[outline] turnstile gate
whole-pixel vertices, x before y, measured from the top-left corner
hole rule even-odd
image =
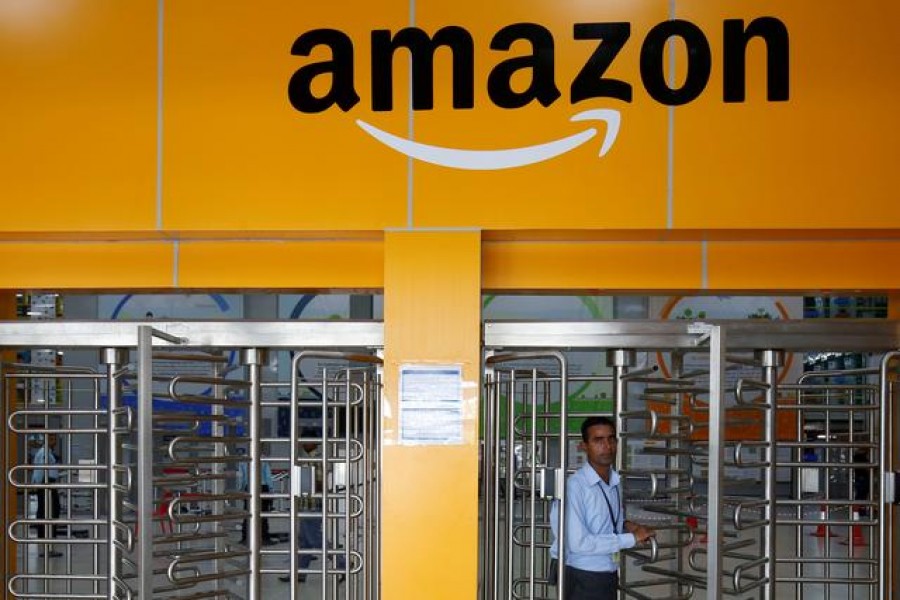
[[[20,359],[2,365],[3,463],[4,598],[277,598],[378,599],[379,423],[381,323],[315,322],[154,322],[152,326],[132,323],[0,323],[0,349],[13,349],[24,359],[30,349],[100,350],[97,367],[37,366]]]
[[[483,425],[481,597],[485,599],[562,599],[564,579],[554,586],[548,581],[553,502],[565,522],[564,480],[578,465],[579,424],[586,416],[604,414],[615,420],[620,441],[617,462],[629,519],[654,526],[658,535],[648,543],[623,552],[620,561],[620,598],[889,598],[895,509],[882,486],[893,467],[891,405],[896,403],[897,353],[890,351],[900,345],[894,323],[738,322],[709,324],[680,322],[540,323],[491,322],[485,325],[486,362]],[[816,371],[792,377],[785,363],[791,352],[826,350],[886,353],[874,367]],[[600,374],[573,373],[572,355],[586,350],[602,354],[608,368]],[[582,393],[588,385],[607,385],[608,394],[590,394]],[[565,558],[565,527],[560,527],[560,566]]]

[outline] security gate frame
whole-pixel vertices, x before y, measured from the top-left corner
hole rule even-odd
[[[775,457],[775,413],[778,408],[774,375],[780,355],[785,352],[822,351],[886,352],[880,371],[880,391],[872,407],[860,407],[858,412],[875,409],[878,413],[877,429],[881,442],[870,501],[880,518],[870,522],[877,533],[877,598],[886,598],[891,589],[891,567],[896,551],[893,529],[896,507],[887,503],[886,487],[894,481],[890,431],[897,427],[890,409],[896,395],[889,370],[900,346],[900,328],[895,321],[835,322],[741,321],[693,322],[486,322],[484,332],[486,363],[484,426],[485,438],[483,478],[484,509],[481,598],[547,598],[535,593],[536,576],[533,556],[526,577],[531,578],[528,596],[513,589],[512,568],[498,553],[515,539],[501,540],[513,525],[498,506],[501,467],[497,464],[499,444],[498,406],[500,392],[491,388],[503,380],[496,372],[500,367],[515,369],[516,361],[541,357],[559,360],[562,389],[566,389],[566,365],[560,350],[608,350],[608,365],[614,367],[615,409],[620,435],[629,433],[624,425],[629,418],[622,386],[628,373],[621,355],[633,351],[707,352],[709,357],[709,400],[707,545],[704,578],[690,577],[648,566],[647,572],[671,576],[680,583],[679,590],[695,585],[706,588],[705,597],[711,600],[743,589],[742,579],[752,582],[747,589],[759,589],[763,598],[775,598],[775,584],[797,580],[779,575],[779,564],[800,562],[774,557],[775,529],[782,523],[774,493],[775,472],[784,463]],[[760,530],[760,556],[743,556],[724,540],[724,466],[742,461],[739,457],[726,460],[726,446],[735,446],[725,441],[725,368],[728,361],[743,360],[725,353],[756,351],[755,365],[762,368],[763,378],[743,382],[746,388],[755,388],[763,399],[746,404],[750,409],[763,411],[766,436],[759,444],[766,449],[767,460],[755,465],[766,471],[765,497],[754,507],[762,517],[748,525]],[[565,429],[560,426],[559,455],[561,467],[531,464],[531,474],[526,473],[534,507],[535,485],[557,490],[549,496],[560,500],[560,518],[564,518],[564,476],[569,466]],[[655,542],[646,549],[627,553],[652,563],[661,551]],[[745,562],[739,568],[726,571],[722,556],[741,556]],[[532,522],[527,541],[533,553],[541,532]],[[625,582],[622,595],[639,598],[646,597]],[[566,393],[561,394],[559,417],[564,423],[567,416]],[[506,469],[510,468],[511,438],[506,438]],[[560,574],[561,583],[551,597],[562,598],[564,580]],[[725,574],[734,579],[734,589],[722,585]],[[759,569],[759,577],[750,577],[740,569]],[[799,518],[785,523],[799,527],[809,522]],[[834,520],[849,530],[853,521]],[[560,566],[563,562],[565,548],[562,544]],[[529,375],[538,381],[536,370]],[[783,465],[799,468],[796,462]],[[509,499],[505,511],[511,511]],[[776,515],[772,525],[769,515]],[[634,378],[644,374],[632,372]]]
[[[189,563],[204,560],[214,564],[216,572],[197,581],[220,580],[219,570],[229,561],[247,556],[249,566],[226,573],[230,577],[248,576],[247,599],[262,599],[261,575],[295,572],[298,551],[296,498],[301,492],[301,463],[296,458],[298,389],[304,385],[318,385],[322,391],[322,423],[326,421],[333,389],[347,390],[344,415],[363,438],[351,440],[349,428],[338,441],[322,428],[322,447],[341,447],[341,457],[325,455],[320,464],[327,477],[343,467],[342,505],[331,508],[326,487],[308,492],[322,498],[322,525],[340,522],[345,564],[346,587],[340,597],[375,600],[379,597],[378,520],[380,477],[380,440],[377,417],[383,325],[379,322],[325,321],[155,321],[151,323],[78,321],[30,322],[0,322],[0,349],[99,349],[105,372],[80,373],[78,369],[46,369],[46,377],[81,378],[96,382],[94,411],[22,410],[0,403],[5,419],[13,411],[30,418],[47,412],[71,425],[72,419],[90,415],[95,424],[77,433],[95,435],[95,445],[106,439],[107,464],[82,465],[60,464],[54,466],[61,471],[92,470],[99,476],[90,483],[70,486],[90,490],[94,504],[94,520],[62,520],[57,523],[89,525],[89,539],[60,541],[73,548],[94,546],[93,572],[82,577],[6,572],[0,597],[111,598],[154,598],[154,578],[185,569],[193,573]],[[205,512],[195,517],[181,517],[180,497],[168,502],[168,522],[187,524],[210,523],[221,532],[223,523],[249,516],[249,549],[242,551],[224,545],[221,533],[212,532],[214,550],[194,557],[177,551],[168,569],[161,572],[153,560],[163,554],[154,544],[154,524],[164,506],[156,496],[159,477],[154,477],[154,435],[159,433],[159,423],[154,424],[154,359],[164,350],[168,359],[219,362],[214,355],[184,356],[173,351],[205,352],[211,349],[239,349],[246,379],[226,378],[217,366],[212,377],[184,377],[180,383],[210,384],[211,397],[182,394],[179,398],[213,405],[210,418],[213,435],[207,439],[179,435],[175,440],[188,460],[212,465],[211,493],[204,495]],[[266,386],[291,385],[292,393],[283,406],[291,408],[292,437],[287,492],[266,494],[269,499],[284,498],[293,509],[284,515],[290,522],[290,570],[266,568],[261,564],[260,525],[262,517],[277,518],[276,513],[261,514],[260,472],[263,461],[275,461],[261,457],[260,408],[279,404],[262,398]],[[364,375],[365,391],[349,368],[342,371],[343,381],[300,382],[296,362],[312,355],[369,364],[375,375]],[[14,499],[17,489],[36,487],[23,479],[35,469],[7,464],[15,437],[30,431],[10,415],[0,449],[0,458],[5,468],[1,497]],[[221,426],[223,407],[232,405],[224,391],[237,387],[248,391],[243,404],[249,412],[249,432],[240,439],[226,436]],[[290,382],[262,382],[265,350],[296,350]],[[15,557],[20,544],[35,543],[15,534],[16,529],[29,526],[18,515],[8,522],[6,508],[1,516],[5,538],[0,549],[4,566]],[[252,484],[246,494],[224,491],[223,466],[234,466],[246,462]],[[32,593],[34,582],[46,585],[61,578],[92,580],[94,592]],[[338,550],[322,550],[322,599],[339,597],[337,590],[325,581],[327,557]],[[121,405],[123,380],[138,389],[134,408]],[[225,515],[224,506],[245,495],[250,511]],[[227,452],[227,445],[247,440],[249,450],[246,460]],[[234,597],[227,591],[192,593],[191,598]],[[17,377],[33,377],[30,365],[16,365]],[[106,407],[100,406],[100,385],[108,385]],[[97,511],[99,494],[107,494],[104,511]],[[177,533],[164,543],[182,547]],[[169,394],[175,395],[176,377],[169,384]],[[136,369],[127,369],[129,350]],[[297,586],[291,582],[291,598],[297,598]],[[107,552],[105,561],[98,558],[100,546]],[[73,433],[72,428],[61,428],[60,433]],[[370,393],[364,409],[361,399]]]

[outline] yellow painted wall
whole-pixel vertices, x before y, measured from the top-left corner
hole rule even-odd
[[[406,225],[406,162],[375,146],[355,125],[354,118],[369,118],[370,112],[362,102],[352,116],[335,110],[315,115],[300,114],[289,105],[287,89],[291,74],[306,62],[328,59],[329,52],[317,50],[311,58],[292,56],[291,48],[296,38],[309,29],[335,26],[356,39],[357,88],[368,89],[368,33],[373,26],[398,29],[408,22],[408,1],[394,0],[376,3],[354,0],[336,5],[322,2],[196,0],[189,2],[167,2],[165,14],[164,115],[163,173],[164,183],[162,220],[165,230],[260,230],[277,231],[299,229],[378,230]],[[404,130],[408,116],[401,99],[397,110],[383,116],[382,123],[395,130]]]
[[[486,241],[483,250],[483,284],[485,289],[497,292],[522,290],[543,291],[563,290],[641,292],[706,291],[760,292],[832,292],[843,291],[880,292],[897,289],[900,281],[900,240],[790,240],[693,242],[579,241],[523,241]]]
[[[721,28],[722,19],[756,15],[775,15],[785,22],[790,34],[791,101],[783,103],[764,102],[763,45],[749,45],[747,103],[727,105],[721,101],[722,69],[715,61],[708,90],[694,102],[676,109],[674,120],[674,224],[675,228],[802,229],[898,227],[900,207],[893,199],[896,151],[889,146],[900,132],[900,116],[894,108],[900,91],[900,80],[895,75],[900,69],[900,54],[896,50],[894,36],[886,32],[900,17],[900,3],[865,1],[850,5],[839,0],[824,0],[813,3],[758,0],[720,3],[703,0],[677,0],[676,17],[690,20],[709,32]],[[721,55],[721,35],[710,35],[713,57]],[[677,71],[683,73],[684,54],[680,53]]]
[[[174,258],[174,244],[161,242],[0,242],[0,288],[15,289],[96,289],[101,288],[124,289],[144,289],[167,288],[173,286]]]
[[[493,293],[575,291],[639,293],[656,292],[826,292],[853,291],[882,293],[899,288],[900,240],[872,240],[659,241],[523,240],[481,240],[480,273],[483,289]],[[0,242],[0,289],[96,290],[237,289],[374,290],[385,289],[385,270],[392,260],[383,238],[323,240],[208,240],[140,242]],[[452,239],[456,232],[434,232]]]
[[[896,289],[900,283],[900,241],[863,241],[836,243],[824,241],[807,241],[803,242],[710,242],[708,246],[709,289],[756,290],[885,290]]]
[[[604,124],[569,122],[572,115],[591,108],[616,108],[623,114],[620,137],[608,155],[599,159],[599,137],[560,157],[528,167],[486,172],[458,170],[419,162],[413,162],[415,225],[429,227],[456,226],[495,229],[540,228],[666,228],[667,110],[636,90],[631,104],[616,100],[592,99],[573,105],[569,100],[569,86],[598,45],[596,41],[573,41],[573,23],[596,21],[630,21],[636,35],[668,17],[668,0],[642,0],[588,5],[581,0],[543,1],[502,0],[491,2],[489,12],[476,8],[477,2],[441,0],[425,3],[417,10],[416,25],[432,32],[448,24],[461,24],[471,31],[476,43],[475,110],[454,110],[450,103],[450,77],[444,77],[435,96],[435,110],[414,112],[416,140],[447,147],[491,150],[533,145],[571,135],[593,126],[605,134]],[[529,21],[549,28],[555,39],[555,81],[562,96],[548,108],[536,103],[517,109],[498,108],[487,96],[488,73],[502,60],[531,53],[530,45],[520,41],[507,52],[487,50],[491,39],[503,26]],[[607,76],[633,80],[638,70],[639,40],[631,40],[611,67]]]
[[[264,232],[286,238],[298,231],[377,231],[410,227],[473,227],[489,229],[689,231],[695,240],[705,231],[744,230],[892,229],[900,226],[900,211],[890,192],[900,121],[897,111],[899,54],[892,47],[900,3],[819,1],[813,11],[801,2],[677,0],[586,3],[582,0],[497,0],[487,8],[476,0],[374,3],[354,0],[340,4],[225,0],[102,2],[98,0],[36,0],[3,4],[0,10],[0,71],[6,86],[0,101],[4,203],[0,239],[44,239],[59,232],[107,233],[107,239],[164,238],[185,240],[211,233]],[[463,26],[473,37],[475,105],[470,109],[451,109],[450,53],[445,47],[436,52],[434,109],[410,111],[408,52],[399,49],[394,58],[394,109],[373,111],[370,38],[375,28],[396,32],[412,23],[431,34],[448,25]],[[414,161],[374,140],[357,126],[358,119],[403,138],[447,148],[495,150],[540,144],[604,125],[568,121],[576,113],[598,107],[621,111],[621,131],[609,154],[598,158],[598,138],[548,162],[502,171],[459,170]],[[652,28],[673,16],[698,25],[712,49],[711,78],[698,99],[673,109],[652,99],[642,83],[639,62],[643,42]],[[533,53],[529,43],[519,41],[508,51],[490,49],[491,39],[502,27],[519,22],[537,23],[553,34],[553,78],[561,96],[547,107],[497,108],[487,95],[488,74],[501,62]],[[749,44],[746,102],[725,104],[722,98],[724,18],[751,20],[768,15],[783,21],[790,35],[790,101],[765,100],[764,47],[758,40]],[[330,50],[320,46],[308,57],[291,55],[291,47],[300,35],[322,27],[343,31],[353,43],[353,82],[361,101],[346,112],[335,106],[315,115],[298,112],[288,101],[288,84],[296,69],[332,59]],[[601,97],[571,103],[570,86],[599,43],[572,39],[575,23],[629,22],[630,38],[604,75],[632,85],[632,102]],[[684,48],[675,42],[671,85],[680,85],[687,64]],[[327,94],[330,75],[315,79],[314,94]],[[514,89],[525,89],[530,77],[528,69],[513,78]]]
[[[426,597],[433,600],[455,600],[475,597],[477,581],[478,481],[478,409],[480,389],[480,326],[481,322],[480,237],[477,232],[434,233],[422,232],[387,233],[385,244],[385,330],[382,495],[382,594],[387,600]],[[401,446],[398,416],[399,371],[404,364],[431,365],[461,365],[463,376],[463,444],[444,446]]]
[[[370,240],[226,242],[195,241],[179,244],[178,285],[182,287],[214,289],[230,288],[333,289],[377,289],[383,287],[384,258],[382,240]]]
[[[558,242],[486,242],[483,251],[484,259],[483,284],[485,288],[495,292],[521,290],[545,291],[565,289],[570,290],[603,290],[698,289],[703,287],[701,244],[696,242],[598,242],[592,241]]]
[[[33,0],[0,3],[0,75],[4,90],[0,97],[0,177],[3,181],[0,232],[32,232],[32,238],[43,232],[68,231],[110,231],[151,230],[156,227],[157,45],[157,1],[99,2],[95,0]]]

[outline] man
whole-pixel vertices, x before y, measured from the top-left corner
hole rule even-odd
[[[625,519],[622,500],[619,475],[613,468],[617,452],[616,426],[608,417],[589,416],[582,424],[579,449],[584,452],[587,460],[568,480],[566,486],[566,546],[564,576],[564,600],[616,600],[618,585],[618,552],[646,541],[656,534],[652,529]],[[557,529],[559,518],[558,502],[554,502],[550,516],[554,540],[550,550],[552,559],[558,557]]]
[[[37,511],[36,516],[37,520],[60,519],[60,500],[58,488],[37,488]],[[53,449],[57,443],[57,434],[51,433],[45,435],[44,443],[34,456],[34,466],[51,465],[58,464]],[[37,485],[56,485],[59,475],[58,468],[33,468],[31,482]],[[45,539],[51,539],[56,537],[55,527],[50,524],[46,524],[43,529]],[[58,551],[49,551],[49,557],[59,557],[63,554]],[[50,505],[48,514],[47,506],[48,500]]]

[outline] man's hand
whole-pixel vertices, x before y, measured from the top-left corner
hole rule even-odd
[[[656,535],[656,531],[651,528],[647,527],[643,525],[636,524],[632,532],[635,537],[636,542],[641,543],[645,542]]]

